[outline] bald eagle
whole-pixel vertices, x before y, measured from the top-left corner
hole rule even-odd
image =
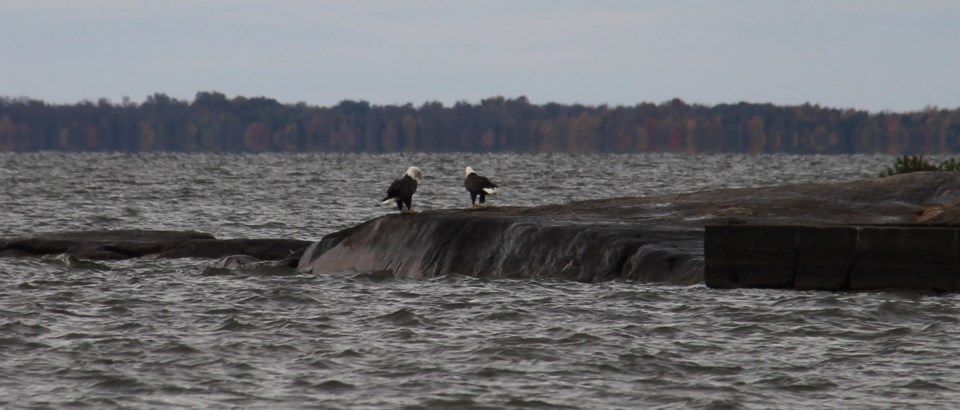
[[[389,206],[394,202],[400,211],[404,213],[404,203],[408,212],[412,212],[412,197],[418,188],[418,184],[417,180],[423,180],[423,175],[421,170],[417,167],[409,167],[406,171],[403,177],[393,182],[387,190],[387,195],[382,201],[382,205]]]
[[[478,175],[469,165],[465,169],[465,173],[466,177],[464,181],[464,185],[466,189],[470,194],[471,198],[471,207],[477,207],[476,201],[478,195],[479,197],[479,204],[482,206],[485,202],[485,195],[497,195],[496,185],[486,177]]]

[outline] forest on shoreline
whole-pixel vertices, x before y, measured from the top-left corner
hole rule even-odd
[[[592,106],[576,104],[532,104],[525,98],[490,97],[477,103],[460,102],[448,107],[438,102],[383,106],[347,99],[332,107],[282,103],[266,97],[228,97],[218,92],[199,92],[192,101],[179,100],[157,92],[142,103],[99,101],[57,105],[27,98],[0,97],[0,152],[72,151],[277,152],[515,152],[626,153],[672,152],[685,153],[739,153],[846,154],[851,153],[926,154],[960,153],[960,109],[928,108],[918,112],[896,113],[829,108],[809,104],[790,106],[750,103],[699,105],[676,99],[658,104],[643,103],[632,106]]]

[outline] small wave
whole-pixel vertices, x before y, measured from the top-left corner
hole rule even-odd
[[[94,389],[95,388],[110,390],[137,391],[145,389],[146,385],[138,380],[127,376],[117,375],[107,375],[109,376],[100,377],[100,380],[93,384]]]
[[[728,365],[721,365],[707,364],[689,360],[682,360],[672,365],[679,369],[680,369],[685,373],[694,373],[716,375],[735,375],[740,373],[744,370],[742,366]]]
[[[131,314],[132,312],[131,310],[123,306],[109,306],[105,308],[105,311],[109,312],[110,315],[122,315]]]
[[[281,330],[288,334],[297,333],[303,333],[315,331],[319,329],[330,329],[334,327],[326,324],[317,325],[298,320],[293,320],[284,318],[282,319],[272,320],[265,323],[263,327],[266,329],[271,329],[278,332]]]
[[[552,343],[554,339],[547,337],[520,335],[515,335],[515,336],[499,337],[491,340],[497,345],[504,346],[523,346]]]
[[[26,350],[36,350],[48,348],[50,347],[44,343],[29,341],[25,340],[19,337],[0,337],[0,347],[2,347],[6,350],[15,350],[19,349]]]
[[[281,288],[270,291],[262,297],[271,302],[288,303],[300,305],[308,305],[321,304],[322,302],[312,297],[302,294],[301,291],[296,289]]]
[[[21,282],[21,283],[17,285],[17,289],[26,290],[28,290],[39,289],[40,287],[29,282]]]
[[[201,353],[201,351],[189,345],[179,342],[168,342],[153,351],[160,353],[190,354]]]
[[[930,323],[923,326],[916,331],[921,334],[929,332],[932,334],[939,334],[943,332],[944,326],[939,323]]]
[[[0,334],[6,334],[10,333],[28,336],[36,336],[50,332],[50,329],[40,324],[26,324],[19,320],[10,322],[0,325]]]
[[[124,221],[124,219],[110,216],[102,215],[95,215],[91,217],[87,224],[91,227],[110,226],[114,226],[118,225]]]
[[[418,336],[418,334],[410,329],[404,328],[399,329],[383,333],[383,334],[390,339],[400,341],[407,341],[416,339]]]
[[[668,299],[654,291],[643,289],[638,290],[624,291],[616,291],[605,295],[600,298],[603,300],[626,301],[649,303],[654,303],[667,301]]]
[[[328,380],[317,384],[316,383],[315,387],[323,391],[328,392],[334,392],[346,390],[353,390],[357,388],[354,385],[336,380]]]
[[[69,282],[61,280],[56,280],[39,279],[30,283],[37,288],[48,287],[55,287],[68,284],[75,285],[74,283]]]
[[[899,387],[915,390],[938,391],[956,391],[956,388],[951,388],[943,384],[938,383],[928,380],[919,379],[915,379]]]
[[[107,328],[107,330],[112,331],[119,331],[137,329],[144,328],[145,326],[138,322],[133,321],[129,322],[126,322],[118,325],[114,325]]]
[[[61,254],[52,258],[46,259],[49,263],[66,267],[70,269],[85,270],[93,270],[108,271],[112,269],[109,266],[99,263],[86,260],[82,260],[68,254]]]
[[[344,350],[333,355],[335,357],[364,357],[364,354],[353,349],[347,349]]]
[[[315,369],[322,369],[326,370],[339,368],[341,365],[333,360],[325,359],[317,359],[309,362],[309,366]]]
[[[116,408],[120,407],[120,403],[117,401],[109,398],[101,397],[90,397],[92,398],[76,399],[57,405],[59,406],[71,408]],[[42,403],[45,404],[42,408],[48,408],[50,403]]]
[[[531,346],[514,346],[510,347],[500,346],[488,346],[470,351],[471,355],[478,357],[481,360],[496,360],[517,361],[515,360],[530,361],[555,362],[562,359],[561,355],[552,352],[544,349],[541,345],[533,345]]]
[[[495,407],[485,406],[478,402],[468,397],[460,397],[456,398],[427,398],[423,399],[418,403],[408,407],[412,409],[494,409],[500,407]]]
[[[207,390],[191,386],[183,386],[171,384],[159,386],[158,390],[165,393],[178,396],[182,396],[190,394],[203,394]]]
[[[916,316],[916,309],[909,303],[905,303],[902,301],[888,301],[883,302],[878,305],[871,312],[872,317],[876,320],[884,323],[897,322],[908,320]]]
[[[557,409],[576,409],[580,407],[561,404],[556,402],[552,402],[536,399],[532,399],[516,397],[512,397],[504,403],[507,407],[524,408],[534,408]]]
[[[913,333],[912,329],[905,326],[896,327],[881,329],[874,327],[866,329],[853,329],[842,332],[839,334],[851,339],[865,341],[891,339],[898,339],[909,335]]]
[[[402,290],[400,291],[392,292],[391,295],[399,298],[408,299],[415,299],[425,296],[419,293]]]
[[[604,374],[629,373],[627,369],[621,367],[614,364],[608,363],[603,363],[599,364],[595,364],[596,368],[600,374]]]
[[[476,303],[468,302],[448,302],[440,304],[440,307],[446,310],[451,310],[466,309],[478,306]]]
[[[391,281],[396,279],[393,270],[381,270],[378,271],[354,273],[350,275],[349,279],[367,282],[380,282]]]
[[[252,267],[244,267],[240,269],[241,272],[253,276],[295,276],[301,273],[294,268],[278,265],[271,261],[262,263],[253,265]]]
[[[672,403],[668,408],[694,408],[717,409],[733,409],[745,407],[737,398],[724,398],[702,397],[692,397],[681,400],[680,403]],[[682,402],[682,406],[678,405]]]
[[[257,224],[250,224],[245,227],[255,231],[257,230],[274,229],[285,229],[289,227],[285,223],[273,221]]]
[[[778,390],[794,392],[802,392],[826,390],[830,390],[839,386],[835,383],[827,379],[819,377],[805,378],[805,377],[783,374],[779,374],[774,376],[759,380],[756,384],[766,385]]]
[[[590,344],[597,343],[605,341],[605,339],[601,337],[586,333],[578,332],[574,334],[563,338],[558,340],[559,343],[566,345],[573,345]]]
[[[67,309],[57,308],[46,308],[47,311],[51,313],[62,314],[62,315],[73,316],[81,317],[86,315],[79,314]]]
[[[725,331],[729,332],[734,335],[742,336],[758,334],[769,334],[774,332],[770,327],[760,324],[746,324],[732,327]]]
[[[266,343],[260,345],[259,348],[265,351],[270,352],[290,352],[295,353],[301,351],[301,348],[298,346],[293,344],[279,343]]]
[[[234,315],[243,313],[244,311],[240,309],[231,307],[229,308],[220,308],[210,309],[203,312],[207,314],[222,315],[220,314],[229,315]]]
[[[234,272],[230,269],[225,268],[209,267],[205,267],[201,272],[201,276],[205,277],[228,276],[233,276]]]
[[[243,331],[248,330],[255,329],[255,326],[244,323],[234,317],[230,317],[221,323],[215,330],[228,331]]]
[[[673,335],[678,334],[682,332],[682,330],[675,326],[669,325],[671,326],[657,326],[650,329],[648,333],[655,335]]]
[[[480,320],[493,321],[519,321],[526,320],[529,316],[528,312],[521,310],[510,310],[508,311],[501,311],[489,313],[483,316]]]
[[[429,283],[462,284],[468,286],[474,284],[483,284],[489,282],[490,280],[486,278],[464,275],[456,273],[452,273],[446,275],[438,276],[425,279],[425,282]]]
[[[428,323],[428,320],[405,308],[404,308],[378,318],[399,326],[412,327],[421,326]]]
[[[472,373],[475,375],[482,378],[496,378],[515,375],[525,374],[525,372],[511,368],[491,367],[484,367]]]

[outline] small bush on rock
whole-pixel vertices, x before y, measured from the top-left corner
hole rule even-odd
[[[940,171],[956,172],[960,172],[960,161],[952,158],[946,161],[945,161],[940,164]]]
[[[895,160],[893,167],[889,167],[885,170],[880,172],[879,176],[883,177],[914,172],[935,171],[943,171],[956,172],[960,171],[960,161],[953,159],[948,160],[943,162],[939,165],[935,165],[927,160],[921,155],[912,156],[904,155]]]

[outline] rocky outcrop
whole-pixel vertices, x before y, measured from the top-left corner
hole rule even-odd
[[[190,231],[123,230],[60,232],[38,234],[30,237],[6,239],[0,239],[0,256],[29,256],[63,254],[79,259],[100,260],[111,260],[153,256],[164,258],[219,258],[231,255],[248,255],[258,259],[283,261],[289,265],[296,265],[302,252],[312,242],[287,239],[218,239],[210,234]]]
[[[560,277],[589,282],[622,279],[683,284],[704,282],[704,227],[710,225],[856,225],[944,223],[959,214],[953,208],[960,198],[960,176],[952,173],[916,173],[840,184],[806,184],[758,188],[730,189],[664,196],[607,199],[537,207],[503,207],[474,210],[443,210],[412,214],[391,214],[330,235],[306,249],[297,269],[322,274],[356,271],[387,273],[406,278],[422,278],[448,274],[460,274],[484,277]]]
[[[301,260],[299,269],[316,273],[329,273],[351,271],[388,271],[398,277],[421,278],[450,274],[497,277],[559,277],[591,282],[623,277],[651,281],[678,281],[694,283],[702,280],[702,259],[696,249],[701,233],[695,230],[647,228],[642,230],[606,223],[566,222],[531,216],[509,216],[522,209],[488,209],[481,211],[448,210],[409,215],[389,215],[328,236],[310,248]]]

